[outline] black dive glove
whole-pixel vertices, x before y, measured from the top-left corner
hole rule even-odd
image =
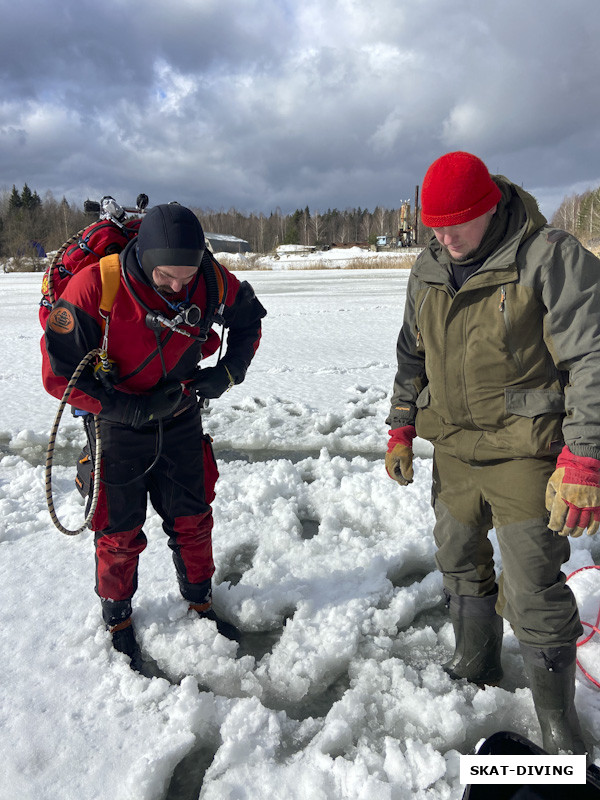
[[[173,381],[162,386],[149,395],[129,395],[115,391],[103,406],[98,414],[100,418],[130,426],[137,429],[149,422],[154,422],[169,416],[175,412],[181,401],[183,389],[181,383]]]
[[[189,388],[195,389],[199,396],[210,399],[214,399],[219,397],[227,390],[237,382],[235,375],[225,361],[221,361],[215,367],[206,367],[197,371],[194,379],[188,384]]]

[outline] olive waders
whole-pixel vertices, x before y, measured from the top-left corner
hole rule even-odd
[[[574,703],[575,685],[575,643],[583,631],[574,598],[560,567],[570,556],[569,540],[548,530],[544,499],[547,482],[554,469],[554,459],[516,459],[493,462],[468,463],[436,448],[434,460],[433,503],[436,519],[434,534],[437,547],[436,562],[442,573],[456,642],[454,655],[443,667],[453,679],[464,678],[479,685],[495,685],[502,679],[501,656],[503,617],[510,623],[520,644],[541,729],[544,749],[549,753],[568,752],[579,754],[586,752]],[[496,531],[503,569],[497,585],[492,546],[487,534],[493,527]]]

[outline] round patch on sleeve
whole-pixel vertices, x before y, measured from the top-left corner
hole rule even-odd
[[[74,327],[74,318],[72,313],[68,309],[62,308],[55,308],[50,315],[47,324],[53,332],[60,334],[67,334],[73,331]]]

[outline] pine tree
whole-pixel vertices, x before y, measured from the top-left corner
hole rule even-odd
[[[22,206],[22,202],[21,197],[15,185],[13,185],[11,194],[9,200],[9,211],[13,212],[19,210]]]
[[[300,224],[302,219],[303,213],[301,210],[297,209],[291,217],[283,240],[283,244],[300,244]]]
[[[31,210],[33,201],[33,196],[31,191],[27,183],[25,183],[22,190],[21,195],[21,206],[27,210]]]

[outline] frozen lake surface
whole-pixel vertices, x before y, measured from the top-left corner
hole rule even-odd
[[[141,557],[134,621],[140,642],[158,677],[150,678],[131,672],[124,656],[112,651],[93,588],[94,560],[92,532],[66,538],[53,527],[45,503],[43,466],[48,435],[59,402],[47,395],[40,382],[39,274],[0,274],[0,548],[2,691],[0,702],[0,746],[4,757],[0,800],[230,800],[283,798],[287,800],[459,800],[463,790],[458,781],[458,758],[496,730],[513,729],[539,742],[538,727],[516,640],[507,627],[504,654],[505,678],[499,687],[485,689],[448,679],[440,666],[452,650],[453,635],[442,600],[441,579],[435,568],[430,504],[431,447],[417,439],[414,485],[401,489],[386,476],[382,460],[388,440],[385,420],[395,368],[395,344],[402,317],[408,271],[403,270],[241,271],[267,309],[261,345],[245,382],[212,404],[204,425],[213,438],[221,472],[214,506],[215,604],[221,613],[245,631],[240,647],[219,637],[211,623],[192,618],[178,593],[170,553],[157,516],[150,508],[145,529],[150,544]],[[66,413],[58,433],[54,482],[58,517],[71,528],[81,524],[84,509],[73,483],[75,458],[83,439],[81,424]],[[586,735],[600,742],[600,692],[579,672],[576,697]],[[594,623],[600,603],[600,570],[584,570],[570,579],[585,619]],[[567,572],[600,562],[600,537],[574,540]],[[600,641],[593,640],[580,650],[581,661],[598,676]]]

